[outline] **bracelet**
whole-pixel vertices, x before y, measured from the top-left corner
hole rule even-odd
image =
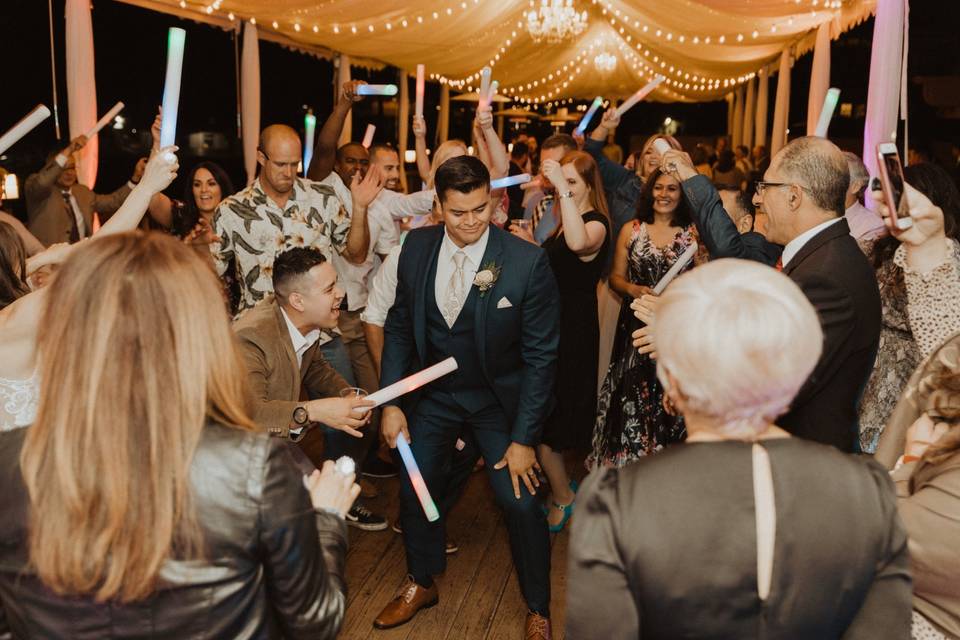
[[[559,193],[559,198],[563,199],[564,198],[572,198],[574,194],[573,193],[572,191],[567,191],[567,192],[560,194]]]

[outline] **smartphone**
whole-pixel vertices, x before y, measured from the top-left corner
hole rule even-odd
[[[879,174],[883,196],[890,214],[886,221],[890,229],[903,230],[909,229],[912,225],[905,190],[905,182],[901,163],[896,145],[892,143],[882,143],[877,145]]]

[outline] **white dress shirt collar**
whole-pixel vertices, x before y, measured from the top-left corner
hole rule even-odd
[[[475,242],[462,248],[456,245],[452,239],[444,226],[444,234],[440,250],[440,254],[439,258],[440,264],[445,264],[451,261],[453,256],[456,252],[461,250],[465,253],[474,273],[480,269],[482,260],[488,243],[490,233],[489,226],[484,232],[480,238]]]
[[[320,337],[320,330],[316,329],[310,332],[304,336],[297,327],[293,324],[285,310],[281,307],[281,312],[284,318],[291,340],[294,351],[297,357],[298,365],[302,366],[303,357],[305,353]]]
[[[785,246],[782,255],[782,263],[785,268],[808,241],[830,226],[839,222],[845,218],[839,217],[829,220],[809,229],[792,240]]]

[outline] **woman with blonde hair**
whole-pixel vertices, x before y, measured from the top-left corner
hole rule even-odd
[[[892,483],[886,471],[872,460],[845,455],[834,448],[795,438],[776,425],[816,365],[824,341],[817,313],[796,284],[783,274],[754,262],[725,259],[703,265],[676,280],[663,294],[652,323],[658,355],[658,374],[673,405],[685,416],[688,433],[686,443],[621,469],[601,469],[589,477],[580,493],[581,510],[574,523],[568,579],[567,638],[785,638],[903,639],[909,634],[911,588],[906,535],[898,518]]]
[[[242,365],[214,273],[195,252],[169,236],[132,232],[84,242],[65,263],[50,286],[39,329],[41,392],[37,419],[30,428],[0,433],[0,508],[5,515],[0,530],[0,611],[0,636],[57,638],[74,637],[334,638],[345,608],[343,570],[347,535],[342,517],[359,491],[351,476],[339,476],[330,465],[307,479],[295,472],[287,442],[255,432]]]

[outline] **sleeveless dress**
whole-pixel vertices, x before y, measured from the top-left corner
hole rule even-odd
[[[38,374],[36,371],[31,378],[24,380],[9,379],[0,377],[0,431],[6,431],[28,426],[34,422],[37,412],[39,393],[39,381]]]
[[[647,354],[639,354],[632,342],[632,333],[642,326],[630,307],[631,299],[625,296],[619,318],[611,362],[600,391],[593,435],[592,452],[585,462],[588,470],[598,465],[620,467],[639,458],[659,451],[666,445],[684,440],[687,434],[682,417],[669,415],[663,407],[663,389],[656,375],[656,362]],[[691,227],[678,231],[670,245],[659,250],[650,240],[645,223],[634,221],[628,248],[628,280],[634,284],[653,287],[695,239]]]
[[[594,221],[602,223],[606,231],[605,237],[597,256],[585,263],[568,247],[562,231],[545,240],[542,246],[547,254],[559,287],[560,299],[559,344],[555,394],[557,402],[544,427],[542,442],[556,451],[589,447],[592,426],[595,420],[597,397],[595,382],[598,376],[599,346],[599,331],[597,285],[606,265],[610,242],[610,226],[605,216],[592,210],[582,215],[584,223]]]

